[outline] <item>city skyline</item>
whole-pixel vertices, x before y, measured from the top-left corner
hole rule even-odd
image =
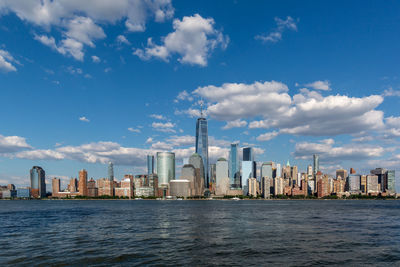
[[[399,192],[400,154],[400,115],[397,108],[400,94],[397,69],[399,37],[394,34],[400,25],[396,19],[400,8],[398,3],[363,4],[349,3],[343,13],[344,4],[306,2],[301,6],[293,2],[275,3],[247,3],[240,1],[205,2],[201,3],[169,2],[136,10],[144,16],[129,15],[121,8],[112,9],[108,6],[60,5],[58,9],[48,2],[32,1],[31,6],[0,0],[0,97],[6,100],[0,108],[2,123],[0,130],[0,184],[26,185],[32,166],[41,166],[46,172],[48,189],[54,176],[61,178],[64,185],[82,169],[88,170],[89,177],[107,177],[107,164],[112,161],[116,178],[121,180],[126,173],[147,173],[146,156],[171,150],[176,156],[176,173],[180,174],[184,158],[189,158],[195,151],[194,119],[200,116],[200,102],[204,102],[204,112],[208,125],[209,164],[215,163],[220,156],[229,159],[230,144],[238,142],[240,147],[252,147],[258,163],[272,161],[283,165],[288,161],[304,172],[315,154],[320,155],[319,169],[330,174],[341,168],[348,170],[352,167],[364,174],[377,167],[396,170],[397,188]],[[194,41],[192,50],[185,50],[181,45],[190,41]],[[36,13],[39,7],[48,12],[48,18]],[[222,7],[229,12],[221,13]]]

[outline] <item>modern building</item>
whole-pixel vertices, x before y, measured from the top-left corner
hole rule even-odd
[[[254,161],[254,159],[253,148],[251,147],[244,147],[243,150],[243,161]]]
[[[110,181],[110,179],[108,178],[102,178],[97,180],[98,196],[114,196],[114,181]]]
[[[261,195],[262,195],[264,199],[269,199],[271,194],[271,184],[273,188],[273,183],[274,179],[272,178],[268,176],[263,176],[261,179]],[[280,178],[275,178],[275,179],[279,179]]]
[[[396,193],[395,180],[395,170],[388,170],[387,173],[387,190],[389,194],[394,194]]]
[[[281,165],[282,164],[278,163],[276,165],[276,177],[282,177],[282,170]]]
[[[184,198],[191,196],[190,191],[190,181],[188,180],[178,179],[180,180],[171,180],[170,183],[170,194],[171,196],[182,197],[186,197]]]
[[[130,198],[134,197],[134,192],[133,183],[131,179],[129,178],[124,178],[121,182],[119,187],[117,187],[113,190],[115,190],[115,196],[120,197]]]
[[[197,193],[196,188],[196,168],[191,164],[186,164],[182,167],[180,179],[189,181],[190,195],[192,196],[196,196]]]
[[[87,196],[88,195],[87,186],[87,171],[85,169],[81,169],[83,170],[79,171],[79,176],[78,187],[79,195],[83,196]]]
[[[154,173],[154,156],[152,155],[147,155],[147,174],[149,175]]]
[[[31,197],[36,198],[42,198],[46,197],[46,191],[45,176],[45,172],[41,167],[37,166],[33,166],[31,170],[30,171],[31,193]]]
[[[30,198],[31,194],[31,192],[30,187],[20,187],[22,188],[17,188],[17,198]]]
[[[296,184],[299,186],[301,186],[301,185],[297,183],[298,177],[298,167],[296,166],[292,166],[291,169],[291,184],[292,186]]]
[[[225,195],[227,190],[229,190],[230,186],[229,171],[228,172],[229,166],[228,161],[224,158],[220,158],[217,160],[216,167],[216,190],[215,194],[218,195]]]
[[[240,169],[239,154],[238,148],[239,144],[235,143],[231,144],[231,148],[229,158],[229,171],[230,183],[232,188],[240,188]]]
[[[71,177],[70,182],[68,186],[68,191],[72,193],[74,193],[78,191],[78,182],[76,178],[72,178]]]
[[[268,162],[262,163],[260,172],[260,176],[261,178],[264,177],[274,178],[273,175],[273,173],[274,163],[270,161],[271,162]],[[275,176],[279,177],[278,175]]]
[[[190,156],[189,160],[189,164],[193,166],[195,169],[195,177],[194,184],[195,192],[195,196],[201,196],[204,194],[204,190],[206,187],[204,183],[205,179],[204,178],[205,173],[204,172],[204,166],[202,158],[199,154],[195,153]]]
[[[60,179],[54,177],[52,180],[52,195],[53,197],[57,197],[59,192],[61,191],[60,188],[61,186]]]
[[[315,154],[313,156],[313,175],[316,176],[316,175],[319,170],[319,155]]]
[[[350,174],[348,177],[348,191],[352,194],[356,194],[360,193],[360,190],[361,176],[357,174]]]
[[[216,164],[210,164],[210,175],[209,182],[210,180],[210,185],[209,187],[212,193],[215,192],[216,180]]]
[[[248,179],[248,195],[250,196],[257,197],[257,185],[258,183],[256,178],[253,177]]]
[[[377,168],[375,169],[370,171],[371,174],[379,176],[378,177],[378,182],[380,185],[380,190],[381,192],[385,192],[387,187],[387,170],[383,168]]]
[[[199,154],[201,156],[203,163],[204,183],[204,185],[207,189],[209,186],[209,172],[208,145],[208,126],[207,119],[204,117],[202,111],[201,113],[201,117],[197,119],[196,128],[195,153]]]
[[[113,163],[111,162],[109,162],[108,167],[108,178],[110,181],[114,181],[114,176]]]
[[[366,193],[369,194],[373,195],[377,195],[381,192],[380,191],[378,180],[378,176],[376,175],[367,175],[366,179],[367,181],[367,188]]]
[[[168,187],[170,181],[175,179],[175,153],[171,152],[157,152],[157,167],[158,185],[159,187],[166,186]]]
[[[245,187],[247,187],[249,177],[250,178],[256,178],[255,167],[255,162],[253,161],[242,161],[242,169],[241,182],[241,186],[245,193],[246,191]]]
[[[87,183],[87,195],[90,197],[98,197],[98,188],[96,186],[96,182],[92,177]]]
[[[347,170],[343,169],[337,169],[336,172],[336,179],[339,179],[339,177],[343,179],[346,179],[347,177]]]

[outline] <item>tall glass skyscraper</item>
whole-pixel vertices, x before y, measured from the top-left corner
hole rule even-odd
[[[231,187],[238,188],[240,188],[240,169],[238,149],[239,144],[235,143],[237,144],[231,144],[231,149],[229,157],[229,174]]]
[[[37,166],[33,166],[31,170],[30,171],[31,191],[31,196],[35,198],[41,198],[46,197],[46,191],[45,176],[45,172],[41,167]]]
[[[246,147],[244,148],[243,149],[243,161],[254,161],[254,158],[253,151],[252,147]]]
[[[204,166],[204,185],[207,189],[209,186],[209,173],[208,169],[209,165],[208,156],[208,126],[206,118],[203,117],[203,114],[201,114],[201,117],[197,119],[196,128],[196,136],[195,153],[199,154],[202,158]]]
[[[158,181],[159,187],[163,186],[167,186],[170,181],[175,179],[175,153],[169,152],[157,152],[157,169]]]
[[[154,173],[154,156],[152,155],[147,155],[147,174],[149,175]]]
[[[314,178],[319,170],[319,156],[316,154],[314,154],[313,157],[313,172]]]
[[[109,162],[108,169],[108,177],[110,181],[114,181],[114,177],[113,164],[112,162]]]

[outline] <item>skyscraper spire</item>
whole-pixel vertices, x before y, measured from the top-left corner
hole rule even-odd
[[[203,105],[204,103],[202,99],[200,101],[200,109],[201,111],[200,118],[204,118],[204,117],[203,114],[204,116],[203,111]]]

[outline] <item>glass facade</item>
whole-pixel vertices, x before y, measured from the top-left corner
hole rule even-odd
[[[113,163],[111,162],[109,162],[108,169],[108,177],[111,182],[112,180],[113,182],[114,178]]]
[[[36,190],[37,194],[36,197],[46,197],[46,191],[45,176],[45,172],[41,167],[37,166],[33,166],[31,170],[30,171],[30,175],[31,189]]]
[[[244,148],[243,149],[243,161],[254,161],[254,158],[253,151],[252,147],[246,147]]]
[[[158,182],[159,186],[163,186],[168,185],[169,181],[175,179],[175,154],[171,152],[158,152],[157,155],[157,168]]]
[[[349,192],[352,193],[358,193],[360,192],[360,188],[361,176],[357,174],[350,174],[348,177],[348,182]]]
[[[394,193],[396,192],[395,183],[395,170],[388,170],[387,173],[387,188],[390,193]]]
[[[208,163],[209,165],[208,156],[208,127],[207,120],[202,117],[197,119],[196,128],[196,136],[195,153],[199,154],[201,157],[203,162],[204,174],[204,185],[207,189],[209,186],[209,178]]]
[[[315,176],[319,170],[319,156],[315,154],[313,156],[313,175]]]
[[[240,167],[238,149],[239,144],[231,144],[231,149],[229,159],[229,174],[231,187],[238,188],[240,188]]]
[[[149,175],[154,173],[154,156],[152,155],[147,155],[147,174]]]
[[[261,167],[261,178],[264,177],[274,178],[273,175],[273,162],[265,162],[267,163],[263,163]],[[280,175],[275,175],[278,177],[280,177]]]
[[[254,166],[255,162],[253,161],[242,161],[242,169],[241,186],[243,189],[248,183],[248,179],[251,178],[255,178]]]

